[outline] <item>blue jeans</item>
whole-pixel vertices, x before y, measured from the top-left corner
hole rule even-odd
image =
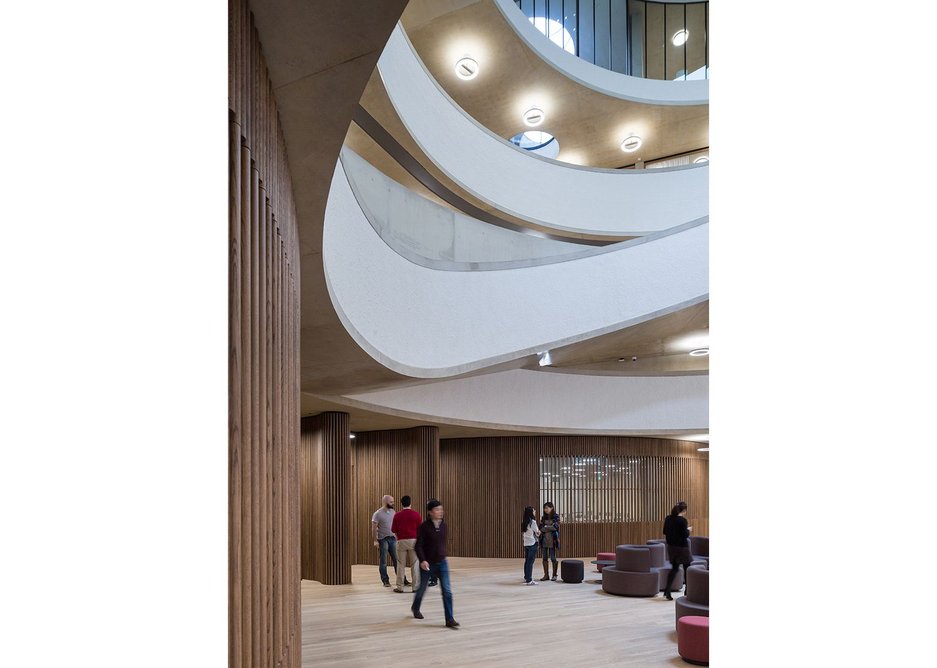
[[[450,582],[448,565],[446,559],[441,562],[429,564],[429,572],[422,571],[420,575],[420,581],[419,588],[416,593],[414,599],[411,609],[418,612],[429,581],[430,577],[437,577],[441,586],[445,618],[447,621],[453,619],[453,603]]]
[[[533,564],[536,558],[537,552],[537,544],[529,546],[524,546],[525,555],[524,572],[524,576],[525,582],[530,582],[532,579],[532,574]]]
[[[380,555],[379,570],[381,579],[384,584],[389,583],[389,579],[387,571],[387,557],[389,552],[391,558],[396,576],[397,565],[396,546],[396,538],[392,535],[379,540]]]

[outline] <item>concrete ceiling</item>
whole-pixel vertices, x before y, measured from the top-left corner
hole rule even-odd
[[[449,424],[440,422],[429,423],[425,420],[417,420],[404,417],[376,412],[331,401],[326,398],[305,393],[301,394],[301,404],[302,416],[313,415],[328,411],[349,413],[351,433],[360,432],[410,428],[430,424],[439,428],[440,438],[461,438],[507,436],[541,435],[542,432],[491,429]],[[675,432],[671,434],[655,434],[653,438],[665,438],[700,442],[700,448],[708,441],[708,434],[688,434]]]
[[[617,168],[633,164],[639,158],[645,162],[708,147],[708,105],[690,106],[647,105],[610,97],[589,89],[558,72],[527,47],[510,26],[491,0],[472,2],[441,0],[437,2],[410,2],[401,19],[411,41],[427,68],[446,91],[468,114],[497,135],[506,138],[528,129],[521,120],[524,111],[535,104],[546,112],[546,120],[535,129],[551,132],[560,143],[559,160],[596,167]],[[455,62],[467,54],[479,61],[479,75],[470,81],[459,80],[454,71]],[[643,147],[634,153],[621,152],[620,143],[632,131],[644,139]]]
[[[328,410],[343,410],[351,413],[353,430],[398,428],[418,424],[412,420],[349,408],[314,397],[311,393],[327,395],[347,393],[414,382],[381,366],[358,347],[344,329],[335,314],[325,288],[321,262],[322,223],[331,174],[342,141],[348,134],[348,123],[383,44],[403,3],[396,1],[377,14],[363,6],[357,9],[360,38],[344,46],[330,43],[328,21],[347,14],[352,5],[335,1],[326,7],[292,6],[288,23],[281,21],[280,3],[252,3],[274,85],[287,144],[300,228],[302,255],[302,415],[309,415]],[[674,313],[674,318],[662,320],[659,332],[648,322],[637,332],[621,332],[591,341],[557,351],[558,369],[611,363],[604,356],[646,350],[649,361],[660,342],[670,336],[681,317]],[[519,433],[440,425],[444,437]],[[308,42],[309,34],[319,34],[321,45],[329,44],[329,59],[312,56],[297,59],[295,53],[310,54]],[[419,17],[418,10],[436,10],[443,4],[454,7],[473,3],[434,3],[411,0],[414,16]],[[689,327],[698,325],[698,314],[683,317]],[[531,357],[511,363],[514,368],[535,363]],[[674,369],[664,364],[658,372],[669,373]],[[502,36],[520,42],[512,32]],[[619,334],[623,338],[619,345],[614,341]],[[596,368],[602,374],[610,369]],[[644,373],[656,373],[650,367]]]

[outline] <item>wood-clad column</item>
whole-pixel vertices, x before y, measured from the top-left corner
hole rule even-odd
[[[358,432],[352,446],[354,459],[354,564],[378,564],[379,552],[373,545],[370,530],[372,513],[381,506],[381,498],[385,493],[394,496],[399,511],[401,496],[411,495],[414,510],[423,515],[427,499],[439,497],[440,466],[439,431],[436,426],[421,426],[412,429]]]
[[[301,450],[301,516],[302,552],[301,575],[303,579],[317,580],[323,584],[351,584],[352,545],[351,541],[352,529],[348,524],[352,499],[351,467],[352,461],[348,414],[343,412],[327,412],[316,416],[304,418],[301,424],[300,446]]]
[[[237,668],[257,666],[299,667],[301,660],[300,610],[298,467],[299,427],[299,248],[292,188],[273,92],[251,14],[244,0],[231,0],[229,7],[229,664]]]

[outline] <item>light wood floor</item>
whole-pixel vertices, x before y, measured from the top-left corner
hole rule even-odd
[[[584,583],[540,582],[538,586],[523,586],[523,559],[450,558],[455,617],[462,626],[456,630],[445,628],[439,587],[428,588],[422,604],[423,620],[415,620],[410,613],[412,593],[399,594],[381,585],[377,566],[353,565],[352,584],[327,586],[313,581],[302,581],[303,666],[562,666],[688,666],[677,656],[674,626],[674,604],[659,596],[653,599],[621,597],[603,593],[589,556],[583,558],[586,570]],[[535,564],[534,578],[543,577],[539,559]]]

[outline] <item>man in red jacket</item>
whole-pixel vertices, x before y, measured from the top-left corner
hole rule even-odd
[[[397,538],[396,546],[397,554],[397,577],[394,592],[403,593],[405,584],[412,584],[412,589],[414,593],[419,585],[418,559],[415,550],[417,531],[422,521],[421,516],[411,508],[411,498],[408,494],[400,498],[403,509],[394,515],[391,529]],[[407,583],[405,575],[408,561],[409,560],[412,572],[412,583]]]

